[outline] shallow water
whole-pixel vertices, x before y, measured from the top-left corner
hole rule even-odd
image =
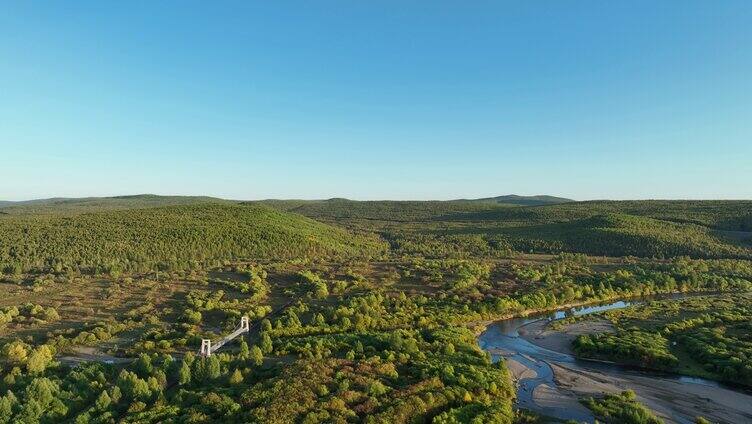
[[[579,360],[568,354],[552,351],[529,342],[519,335],[519,329],[528,324],[541,320],[556,320],[571,316],[577,316],[623,308],[642,303],[649,300],[681,299],[692,295],[670,295],[632,300],[622,300],[587,306],[563,309],[527,317],[513,318],[492,323],[479,337],[478,342],[481,348],[490,352],[494,362],[498,361],[501,357],[519,362],[538,373],[535,377],[523,378],[518,381],[517,406],[556,418],[590,422],[594,421],[592,414],[585,407],[542,407],[533,400],[533,391],[541,385],[546,385],[559,392],[550,363],[568,364],[586,370],[595,370],[607,375],[618,376],[649,376],[691,385],[696,384],[720,388],[724,385],[706,379],[640,370],[614,364]],[[678,415],[671,418],[680,423],[693,422],[693,417]]]

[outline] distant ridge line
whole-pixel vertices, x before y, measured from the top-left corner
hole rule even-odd
[[[310,202],[391,202],[395,203],[414,202],[486,202],[504,204],[513,204],[525,206],[570,203],[618,203],[641,202],[740,202],[746,202],[752,199],[738,198],[734,199],[692,198],[629,198],[611,199],[607,198],[580,200],[547,195],[534,195],[528,196],[512,194],[492,197],[476,198],[461,198],[444,200],[434,199],[379,199],[359,200],[342,197],[322,198],[318,199],[288,198],[234,199],[200,195],[170,195],[148,194],[135,194],[131,195],[64,197],[60,196],[56,197],[21,200],[0,200],[0,208],[16,206],[33,205],[42,205],[53,206],[57,204],[133,200],[156,201],[194,201],[235,203],[278,202],[289,202],[293,201],[305,203]]]
[[[509,195],[505,195],[492,197],[473,199],[457,199],[461,201],[484,202],[490,202],[504,204],[508,204],[525,206],[548,205],[575,202],[575,200],[571,199],[547,195],[524,196],[520,195],[511,194]]]

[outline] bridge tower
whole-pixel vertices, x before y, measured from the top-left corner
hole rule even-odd
[[[212,353],[211,348],[211,340],[209,339],[202,339],[202,342],[200,351],[200,355],[206,357],[211,356]]]
[[[250,332],[249,318],[246,316],[242,316],[239,327],[230,334],[219,340],[213,345],[210,339],[202,339],[200,351],[200,355],[206,357],[210,356],[215,351],[219,349],[227,343],[240,336],[244,333]]]
[[[243,316],[241,317],[240,330],[243,332],[250,332],[249,319],[247,316]]]

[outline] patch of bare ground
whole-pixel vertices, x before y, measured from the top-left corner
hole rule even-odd
[[[586,408],[578,402],[577,398],[573,396],[562,396],[559,390],[547,384],[541,384],[534,389],[533,394],[533,399],[536,404],[543,408],[550,409],[560,409],[572,411],[576,410],[582,413],[588,413]]]
[[[571,346],[573,341],[580,335],[599,333],[612,333],[616,330],[611,323],[604,319],[590,319],[568,324],[566,324],[554,330],[550,327],[553,321],[542,320],[534,322],[520,328],[519,331],[520,336],[532,343],[544,348],[558,352],[573,354]]]
[[[505,364],[507,368],[511,373],[514,380],[518,381],[522,379],[529,378],[533,378],[537,377],[537,372],[513,359],[506,359]]]
[[[122,358],[109,355],[103,352],[99,349],[95,347],[78,346],[71,349],[71,351],[66,355],[57,358],[60,362],[66,365],[73,366],[87,362],[97,362],[113,364],[133,362],[133,358]]]
[[[595,370],[581,368],[575,365],[559,363],[551,363],[557,385],[561,390],[570,392],[578,397],[599,396],[605,393],[616,393],[628,389],[635,390],[639,401],[670,423],[690,423],[698,416],[702,416],[714,423],[733,423],[752,422],[752,404],[750,395],[719,387],[697,384],[685,384],[681,382],[647,375],[633,374],[605,374]]]

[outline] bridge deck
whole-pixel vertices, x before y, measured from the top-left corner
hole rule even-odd
[[[216,343],[212,343],[211,352],[214,352],[226,344],[247,331],[246,329],[242,328],[238,328],[232,333],[226,336]]]

